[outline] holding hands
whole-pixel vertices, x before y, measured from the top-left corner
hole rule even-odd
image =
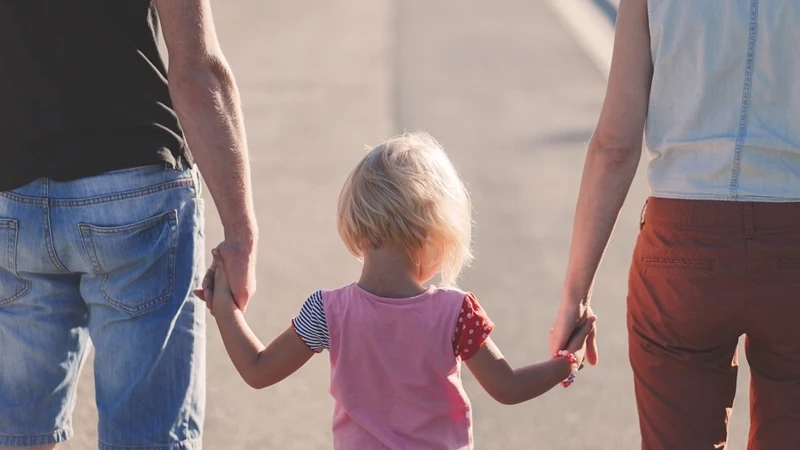
[[[564,350],[575,356],[579,368],[583,367],[584,360],[588,358],[589,340],[596,333],[596,316],[592,315],[582,320],[575,328],[569,339],[563,348],[559,350],[554,350],[554,354],[560,350]]]
[[[256,278],[255,273],[256,251],[255,242],[243,243],[231,240],[225,240],[216,247],[212,252],[214,259],[203,280],[202,287],[194,292],[199,298],[207,303],[209,308],[213,310],[213,294],[217,269],[222,261],[226,263],[229,269],[227,273],[231,274],[231,279],[225,277],[229,293],[233,299],[236,306],[244,312],[250,299],[256,291]]]
[[[549,341],[552,354],[565,350],[575,355],[578,361],[579,366],[583,366],[584,359],[593,365],[598,362],[598,355],[596,341],[596,317],[589,306],[584,304],[572,305],[563,302],[558,313],[554,327],[550,332]]]
[[[228,273],[219,248],[212,249],[213,262],[208,271],[203,284],[203,288],[195,291],[195,294],[205,302],[212,315],[219,319],[231,316],[236,311],[242,311],[234,298]]]

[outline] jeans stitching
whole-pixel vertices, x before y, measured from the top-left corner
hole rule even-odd
[[[175,292],[176,250],[178,235],[177,211],[173,210],[139,223],[124,227],[109,229],[104,229],[87,224],[80,224],[79,226],[84,247],[95,271],[98,275],[103,274],[103,280],[99,291],[108,302],[129,315],[134,315],[148,310],[172,298]],[[155,297],[135,306],[127,305],[113,298],[106,289],[109,277],[100,263],[93,237],[94,233],[111,235],[118,233],[140,230],[156,225],[165,221],[169,229],[169,247],[165,256],[168,258],[167,273],[167,289]]]
[[[49,181],[42,184],[42,192],[43,196],[42,207],[43,228],[45,243],[50,260],[57,269],[63,273],[69,273],[69,269],[61,262],[55,250],[54,237],[52,232],[51,219],[51,213],[49,197]]]
[[[143,189],[138,189],[121,193],[104,195],[82,199],[50,199],[49,203],[51,206],[68,207],[76,207],[92,205],[117,201],[132,198],[140,197],[176,188],[185,187],[189,187],[194,188],[194,181],[188,178],[184,178],[154,185]],[[37,204],[42,204],[43,198],[26,196],[10,192],[0,192],[0,197],[4,197],[10,200],[22,203]]]
[[[97,276],[98,275],[102,274],[103,270],[97,258],[97,252],[95,248],[91,230],[86,224],[79,224],[78,229],[82,244],[93,270]]]
[[[177,224],[175,218],[177,215],[177,210],[168,211],[135,224],[121,227],[99,227],[88,224],[79,224],[82,228],[93,234],[106,234],[111,235],[144,229],[155,225],[163,221],[168,221],[171,227],[178,225]]]
[[[115,449],[136,450],[167,450],[184,448],[187,446],[192,446],[202,441],[201,437],[193,439],[187,439],[174,444],[159,445],[153,446],[138,446],[116,445],[100,440],[98,441],[104,446]]]
[[[52,433],[32,434],[18,435],[0,434],[0,438],[35,438],[52,436],[53,434],[62,433],[69,433],[72,431],[71,428],[65,427],[56,428]]]
[[[7,256],[6,254],[7,261],[7,265],[15,274],[16,270],[15,264],[16,240],[15,234],[12,229],[16,228],[16,220],[5,220],[0,222],[0,228],[5,228],[8,230],[7,239]]]
[[[26,445],[30,445],[32,440],[33,440],[32,444],[37,446],[57,444],[69,439],[73,436],[73,429],[69,426],[66,427],[60,427],[54,430],[50,433],[37,434],[17,435],[0,434],[0,442],[4,442],[0,445],[9,446],[16,446],[23,445],[22,441],[28,441],[23,443]]]
[[[28,280],[22,280],[23,285],[24,287],[17,293],[8,299],[4,301],[0,302],[0,307],[4,307],[9,305],[25,295],[31,291],[32,287],[32,283]]]
[[[0,308],[9,305],[29,292],[32,288],[32,284],[30,280],[19,278],[16,265],[16,253],[18,242],[19,229],[18,226],[18,221],[12,219],[0,221],[0,228],[4,228],[8,230],[7,237],[7,265],[11,274],[16,277],[22,284],[20,290],[9,298],[4,300],[0,300]]]

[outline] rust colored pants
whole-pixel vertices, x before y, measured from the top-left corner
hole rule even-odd
[[[630,271],[628,305],[629,354],[634,376],[643,450],[706,450],[726,448],[728,422],[734,401],[737,373],[737,344],[740,337],[746,334],[746,356],[751,368],[749,450],[779,450],[800,449],[800,203],[757,203],[681,200],[650,198],[647,204]]]

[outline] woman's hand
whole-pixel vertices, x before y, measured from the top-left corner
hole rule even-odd
[[[594,323],[596,317],[590,307],[583,303],[574,303],[562,302],[562,305],[557,315],[555,326],[550,332],[549,339],[551,354],[555,354],[557,351],[566,350],[578,354],[570,347],[575,345],[574,336],[580,334],[575,332],[582,330],[588,320],[592,322],[591,328],[586,337],[585,346],[581,345],[581,353],[585,348],[585,355],[586,361],[593,365],[597,364],[598,360],[598,351],[596,341],[596,326]],[[583,355],[578,359],[583,359]]]
[[[590,310],[589,315],[586,319],[582,319],[579,323],[566,344],[565,349],[574,355],[578,361],[579,367],[583,366],[584,361],[587,357],[589,348],[591,348],[589,339],[595,337],[596,325],[596,316],[592,315]],[[594,350],[596,359],[596,347]]]

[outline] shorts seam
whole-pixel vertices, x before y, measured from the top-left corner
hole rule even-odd
[[[14,435],[0,434],[0,446],[7,447],[32,446],[39,446],[56,444],[64,442],[72,438],[73,432],[72,428],[68,426],[58,428],[48,433],[20,435]]]
[[[185,450],[183,449],[192,450],[198,450],[201,448],[202,438],[197,438],[193,439],[189,439],[172,444],[150,446],[128,445],[116,445],[105,442],[103,440],[99,440],[99,450]]]

